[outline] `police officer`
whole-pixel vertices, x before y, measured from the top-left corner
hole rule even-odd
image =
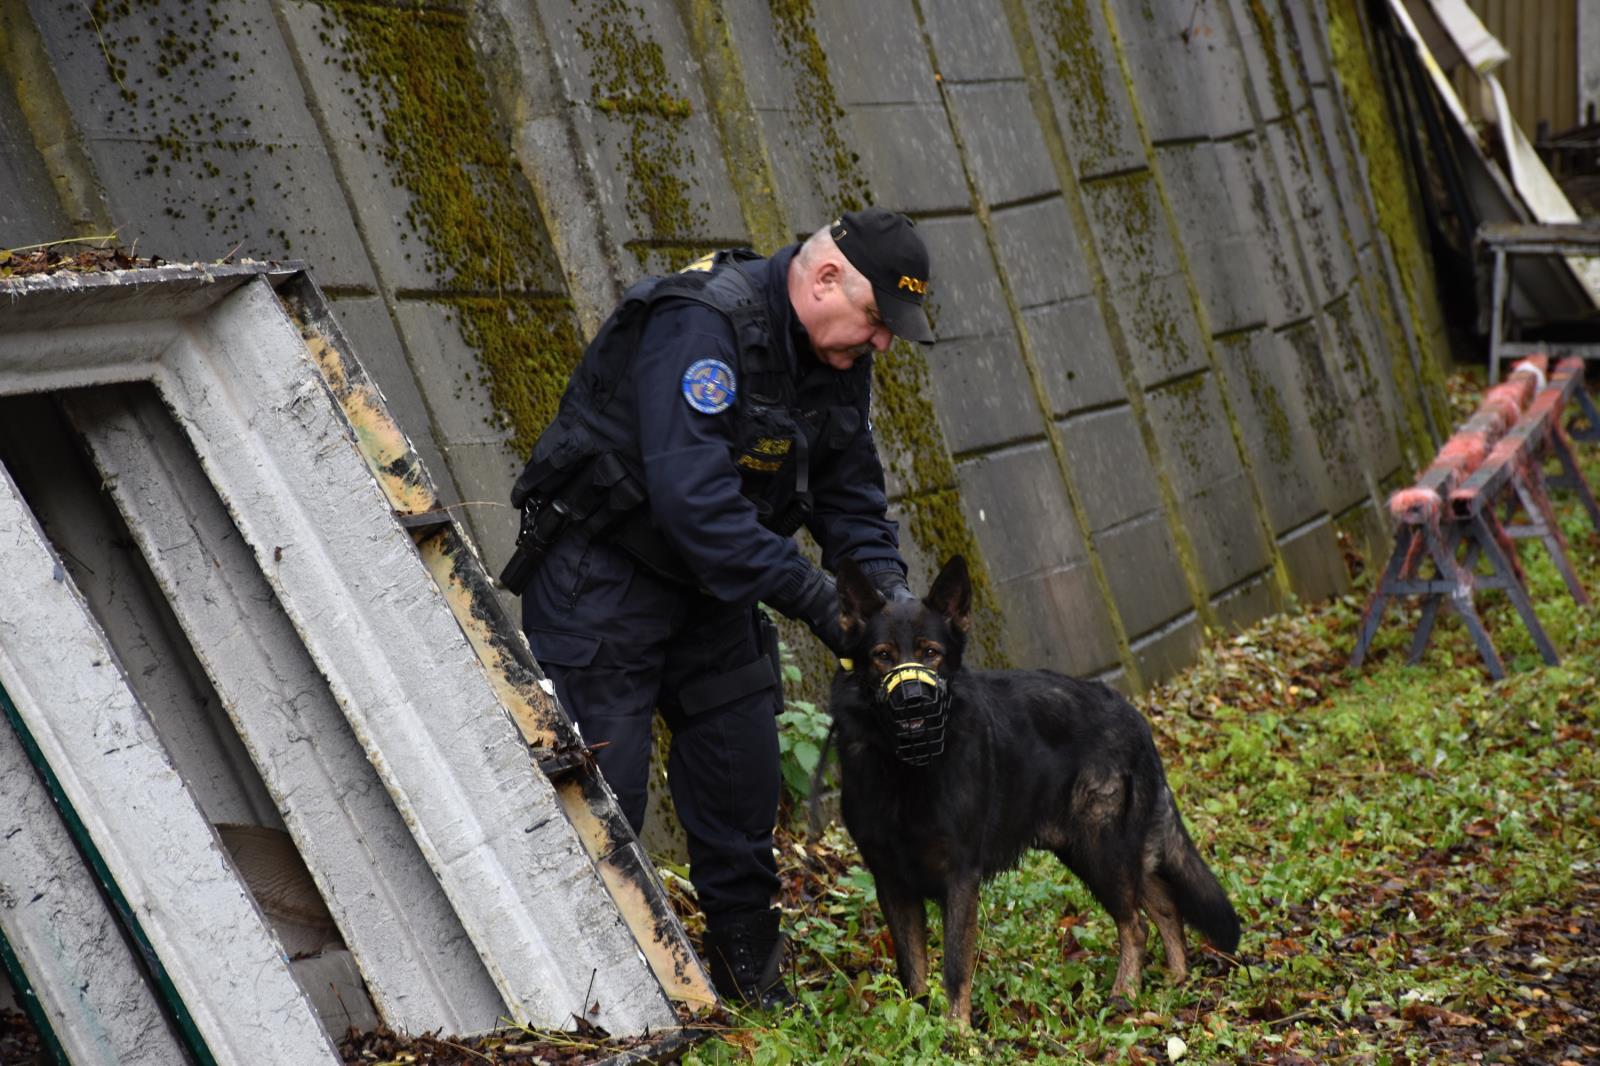
[[[512,496],[525,515],[519,558],[538,560],[522,592],[526,636],[637,832],[645,814],[652,717],[658,708],[673,733],[667,773],[676,811],[687,833],[693,883],[708,923],[704,950],[715,986],[727,998],[768,1005],[785,1000],[772,837],[780,786],[776,715],[781,709],[775,630],[755,606],[762,602],[804,623],[836,653],[842,637],[831,569],[852,558],[888,596],[910,597],[868,415],[872,357],[896,336],[931,342],[923,305],[929,273],[929,254],[909,218],[877,207],[851,213],[765,260],[747,252],[719,252],[668,278],[647,279],[630,289],[587,350]],[[822,570],[807,561],[791,537],[804,524],[822,548]]]

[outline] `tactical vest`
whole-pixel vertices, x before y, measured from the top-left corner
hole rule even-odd
[[[739,265],[759,259],[752,251],[715,252],[675,275],[647,278],[630,287],[585,352],[560,403],[557,416],[535,444],[530,460],[512,491],[515,506],[557,497],[585,501],[573,515],[573,522],[609,536],[653,570],[677,580],[688,579],[687,569],[655,530],[644,495],[643,465],[633,421],[631,368],[650,309],[665,299],[687,299],[714,308],[730,322],[736,340],[735,463],[741,473],[741,493],[755,505],[760,524],[786,537],[796,531],[811,513],[810,467],[829,451],[846,449],[867,418],[872,361],[864,356],[847,372],[823,368],[797,383],[781,340],[774,341],[764,298]],[[677,393],[656,402],[685,402]],[[596,476],[618,485],[594,485]]]

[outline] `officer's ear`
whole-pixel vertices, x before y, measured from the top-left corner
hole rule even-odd
[[[837,587],[841,618],[841,627],[847,639],[852,642],[858,638],[865,623],[878,613],[885,604],[884,598],[855,562],[847,559],[842,562],[837,573]]]
[[[813,269],[812,280],[813,295],[819,298],[825,294],[828,289],[843,285],[844,268],[841,263],[833,259],[822,258]]]

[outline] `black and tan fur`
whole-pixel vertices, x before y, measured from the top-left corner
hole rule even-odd
[[[888,603],[850,563],[839,574],[841,613],[854,664],[833,682],[832,709],[840,751],[843,817],[876,881],[878,898],[893,939],[899,977],[911,996],[926,994],[928,973],[925,900],[936,900],[944,915],[944,977],[952,1017],[970,1023],[979,883],[1015,865],[1030,847],[1050,850],[1080,878],[1116,921],[1120,956],[1112,994],[1137,995],[1148,932],[1141,910],[1156,923],[1174,981],[1187,976],[1184,923],[1195,925],[1223,951],[1234,951],[1240,934],[1239,919],[1218,882],[1197,851],[1175,806],[1147,722],[1124,698],[1107,686],[1044,670],[969,671],[961,663],[972,595],[965,561],[951,558],[925,600]],[[952,696],[944,752],[920,768],[897,760],[886,712],[873,698],[881,676],[897,664],[918,661],[947,678]]]

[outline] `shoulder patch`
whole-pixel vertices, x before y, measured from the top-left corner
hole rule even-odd
[[[728,364],[719,359],[707,358],[694,362],[684,374],[682,381],[682,391],[686,401],[696,411],[706,414],[716,414],[728,409],[733,402],[737,389],[735,376]]]

